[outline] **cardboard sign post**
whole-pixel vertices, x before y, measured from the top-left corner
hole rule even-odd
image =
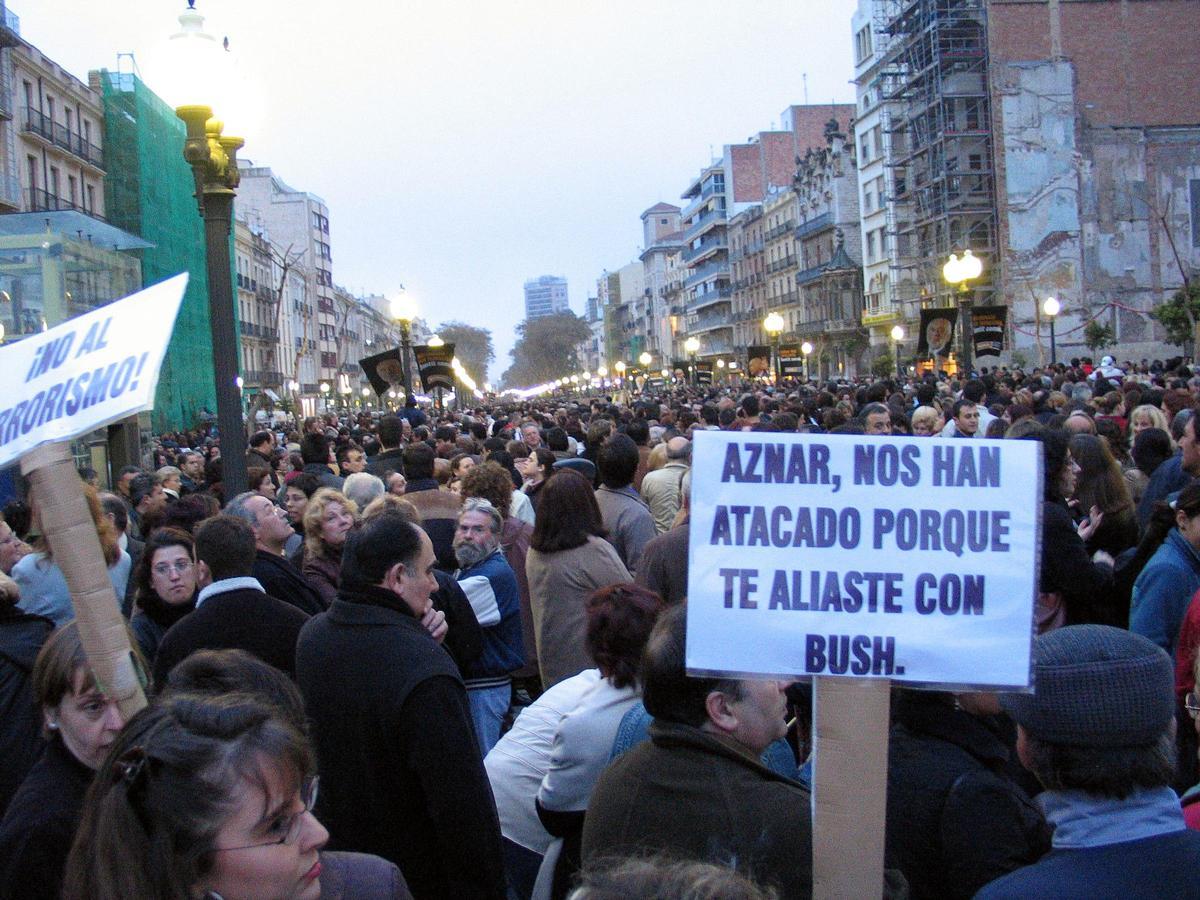
[[[0,401],[0,466],[20,458],[22,473],[30,479],[34,505],[42,532],[67,582],[87,661],[103,693],[117,702],[126,719],[147,703],[133,661],[128,634],[109,576],[97,532],[67,444],[61,443],[152,406],[158,375],[188,279],[183,274],[0,349],[0,370],[9,373],[14,391]]]
[[[694,440],[688,578],[687,669],[691,673],[732,677],[813,678],[815,687],[814,895],[820,898],[878,897],[882,891],[890,683],[942,689],[1025,690],[1030,684],[1042,497],[1041,446],[1035,442],[699,431]]]
[[[814,680],[814,744],[815,752],[813,822],[813,895],[816,900],[839,900],[843,898],[881,898],[883,883],[887,785],[890,681],[886,679],[848,679],[817,676]]]
[[[81,640],[89,666],[103,694],[116,702],[126,720],[147,704],[135,667],[126,625],[111,583],[97,532],[84,494],[83,483],[77,473],[67,445],[59,443],[40,446],[22,458],[22,473],[30,479],[34,503],[43,533],[68,585]]]

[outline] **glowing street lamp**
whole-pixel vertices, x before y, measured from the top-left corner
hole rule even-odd
[[[952,252],[943,267],[943,277],[947,283],[957,287],[960,293],[960,317],[962,321],[962,361],[965,374],[969,374],[971,367],[971,298],[969,294],[969,282],[979,278],[982,273],[983,266],[982,261],[967,248],[960,257]]]
[[[403,385],[406,397],[411,396],[412,388],[410,361],[411,351],[411,324],[417,316],[417,305],[415,299],[401,286],[399,292],[391,297],[389,303],[392,317],[397,323],[400,330],[401,344],[401,366]]]
[[[648,352],[644,351],[638,356],[639,362],[643,368],[647,368],[650,364],[652,360],[652,355]]]
[[[809,380],[810,375],[809,368],[809,358],[814,348],[810,341],[804,341],[801,345],[801,351],[803,356],[805,381]]]
[[[786,326],[783,317],[777,312],[771,312],[763,319],[763,327],[772,340],[773,356],[773,369],[776,379],[780,378],[779,363],[779,343],[780,335]]]

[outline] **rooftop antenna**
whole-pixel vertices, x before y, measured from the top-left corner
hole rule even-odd
[[[808,96],[807,79],[807,72],[802,73],[803,87],[803,94],[804,104],[808,105],[809,100]]]

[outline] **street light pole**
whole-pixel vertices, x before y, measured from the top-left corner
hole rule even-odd
[[[698,382],[698,374],[696,370],[696,356],[700,346],[700,342],[695,336],[691,336],[685,341],[684,346],[685,351],[689,354],[690,364],[690,376],[689,381],[694,387]]]
[[[773,369],[776,385],[781,379],[781,367],[779,357],[779,339],[785,323],[782,316],[777,312],[771,312],[763,319],[763,327],[771,338],[773,351]]]
[[[1050,331],[1051,355],[1051,364],[1056,366],[1056,343],[1055,324],[1056,318],[1061,309],[1061,304],[1055,297],[1048,297],[1043,304],[1043,311],[1049,319]]]
[[[806,383],[810,380],[809,358],[814,348],[812,344],[808,341],[804,341],[801,345],[801,352],[803,357],[804,369],[804,375]]]
[[[903,377],[903,370],[900,362],[899,351],[899,342],[903,340],[905,336],[905,332],[903,327],[898,324],[892,328],[890,333],[893,341],[893,355],[896,367],[898,377]]]
[[[236,153],[244,144],[241,138],[222,136],[222,122],[213,118],[213,110],[207,106],[192,105],[178,107],[175,112],[185,123],[187,134],[183,154],[193,171],[198,205],[205,224],[206,266],[209,293],[212,354],[215,378],[218,426],[223,443],[222,476],[228,497],[246,491],[248,482],[245,455],[246,438],[242,416],[240,392],[237,383],[239,361],[229,246],[234,198],[239,181]]]

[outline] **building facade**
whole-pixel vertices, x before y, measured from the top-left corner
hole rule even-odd
[[[525,319],[533,319],[569,311],[567,278],[558,276],[545,275],[526,281],[524,285],[525,311]]]

